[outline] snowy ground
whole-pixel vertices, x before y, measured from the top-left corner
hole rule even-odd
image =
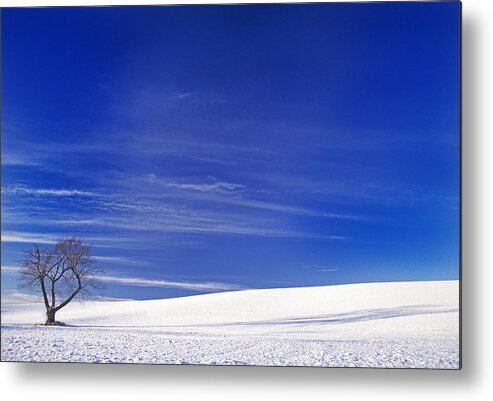
[[[381,283],[228,292],[165,300],[74,303],[57,313],[57,319],[65,323],[65,327],[47,327],[33,323],[43,323],[43,307],[38,304],[2,304],[1,361],[50,361],[179,364],[217,364],[246,365],[396,367],[457,369],[459,365],[459,298],[457,281],[435,282]]]

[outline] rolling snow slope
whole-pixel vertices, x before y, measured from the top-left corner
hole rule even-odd
[[[42,304],[10,304],[2,306],[2,360],[43,361],[169,363],[278,365],[293,366],[355,366],[437,368],[455,369],[459,367],[459,294],[457,281],[427,282],[373,283],[334,286],[255,290],[219,293],[164,300],[74,303],[57,313],[57,319],[68,326],[48,327],[36,325],[44,320]]]

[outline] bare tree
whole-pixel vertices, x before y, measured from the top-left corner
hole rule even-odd
[[[41,248],[36,244],[32,249],[25,251],[20,270],[21,285],[34,290],[40,290],[46,310],[46,325],[56,324],[55,314],[73,300],[78,295],[83,297],[95,290],[100,292],[101,286],[95,277],[101,270],[96,268],[88,245],[83,244],[81,240],[74,238],[59,240],[53,247]]]

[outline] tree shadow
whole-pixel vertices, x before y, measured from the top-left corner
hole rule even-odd
[[[312,315],[308,316],[288,317],[284,319],[268,320],[258,320],[229,322],[188,324],[184,325],[177,324],[163,325],[137,326],[105,325],[65,325],[66,327],[77,328],[95,328],[102,329],[106,328],[119,329],[117,328],[125,329],[132,328],[137,330],[154,329],[169,329],[213,328],[243,326],[267,326],[298,325],[302,326],[313,325],[334,325],[395,318],[411,316],[438,314],[455,313],[459,312],[459,308],[446,306],[434,305],[405,305],[396,307],[360,310],[344,313]]]
[[[249,326],[290,325],[308,325],[331,324],[342,324],[385,319],[389,319],[410,316],[450,313],[458,312],[458,307],[447,307],[432,305],[412,305],[398,307],[360,310],[346,313],[315,315],[311,316],[291,317],[286,319],[233,322],[212,324],[177,326],[172,327],[211,327],[234,326]]]

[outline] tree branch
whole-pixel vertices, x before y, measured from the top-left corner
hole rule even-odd
[[[82,287],[80,279],[77,275],[78,286],[77,289],[62,303],[57,307],[53,310],[57,311],[64,307],[65,306],[70,302],[71,302],[76,295],[81,291]]]
[[[50,308],[47,296],[44,280],[44,279],[43,275],[40,279],[40,284],[41,286],[44,303],[47,310]]]

